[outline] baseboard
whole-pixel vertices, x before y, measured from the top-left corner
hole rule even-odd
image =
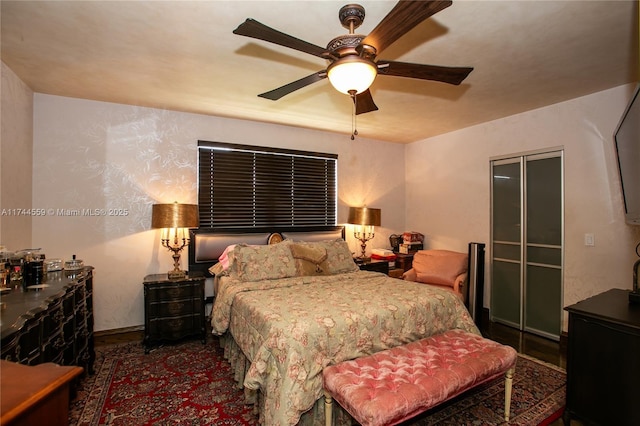
[[[99,337],[107,336],[111,336],[121,334],[132,332],[144,331],[144,325],[137,326],[127,327],[122,328],[107,330],[98,331],[94,332],[94,336]]]

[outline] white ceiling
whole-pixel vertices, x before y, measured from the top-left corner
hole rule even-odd
[[[36,92],[80,98],[260,121],[350,134],[352,104],[349,97],[334,90],[326,79],[272,102],[257,95],[326,68],[327,62],[315,56],[231,33],[248,16],[299,39],[324,47],[332,38],[347,32],[338,21],[338,11],[347,1],[1,1],[1,35],[2,61]],[[380,75],[370,89],[379,110],[356,117],[360,136],[403,144],[577,97],[638,80],[638,1],[519,1],[454,0],[453,5],[423,22],[379,55],[382,59],[447,66],[471,66],[475,69],[460,86]],[[361,0],[367,16],[357,32],[367,35],[397,2]]]

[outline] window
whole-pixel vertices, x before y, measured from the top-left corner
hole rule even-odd
[[[198,198],[200,221],[200,228],[248,228],[270,226],[275,227],[336,226],[337,184],[337,155],[203,141],[198,141]]]

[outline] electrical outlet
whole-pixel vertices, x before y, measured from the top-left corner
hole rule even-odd
[[[590,233],[586,233],[585,235],[584,233],[584,245],[587,246],[594,246],[595,244],[594,238],[594,234]]]

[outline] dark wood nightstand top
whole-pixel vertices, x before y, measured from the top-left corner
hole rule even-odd
[[[169,279],[167,273],[159,274],[151,274],[144,277],[144,283],[170,283],[174,282],[178,283],[183,282],[190,282],[199,280],[203,280],[205,278],[203,274],[199,272],[188,274],[185,278],[173,279]]]
[[[374,259],[366,261],[363,261],[356,259],[356,263],[359,267],[362,270],[380,272],[388,275],[389,271],[389,261],[385,260],[380,260]]]

